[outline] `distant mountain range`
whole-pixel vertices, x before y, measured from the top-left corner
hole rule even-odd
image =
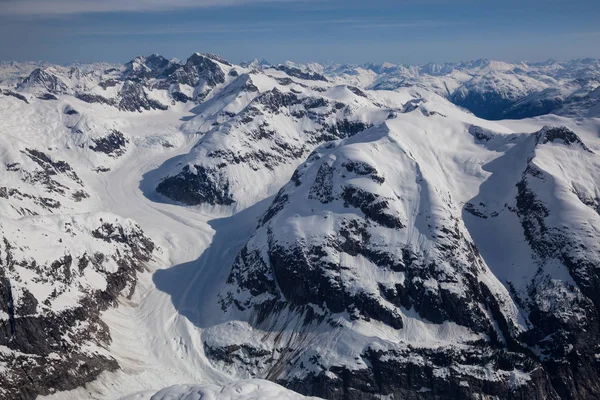
[[[291,76],[306,79],[346,83],[365,89],[384,89],[391,90],[403,87],[421,87],[432,91],[469,110],[479,117],[493,120],[527,118],[550,113],[573,117],[591,117],[600,115],[600,109],[598,104],[600,79],[600,59],[581,59],[565,62],[549,61],[537,63],[510,63],[481,59],[469,62],[417,65],[393,64],[389,63],[356,65],[340,64],[295,64],[290,62],[273,66],[265,60],[256,60],[241,65],[253,68],[269,68],[287,72]],[[111,70],[107,64],[79,65],[60,67],[42,63],[0,63],[0,82],[9,83],[19,81],[25,73],[34,72],[33,76],[19,83],[25,88],[37,82],[43,85],[47,84],[52,91],[88,91],[103,78],[120,77],[136,81],[143,79],[165,79],[170,83],[191,85],[190,76],[199,56],[193,56],[185,62],[166,59],[158,54],[145,57],[138,57],[123,66],[114,66],[113,75],[104,73]],[[169,89],[174,100],[185,100],[177,90]],[[64,86],[52,87],[52,78],[53,73]],[[216,76],[207,80],[209,86],[218,82],[222,77]]]

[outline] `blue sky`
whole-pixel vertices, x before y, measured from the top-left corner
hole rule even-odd
[[[100,61],[123,62],[138,54],[160,53],[168,57],[185,58],[195,51],[217,53],[234,62],[263,57],[272,62],[291,61],[333,61],[345,63],[384,62],[419,63],[470,60],[484,57],[509,61],[525,60],[538,61],[550,58],[561,60],[584,57],[600,57],[600,0],[508,0],[502,1],[478,0],[169,0],[0,0],[0,60],[42,60],[59,63]]]

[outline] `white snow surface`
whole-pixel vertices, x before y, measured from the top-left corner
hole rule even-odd
[[[236,382],[225,386],[209,385],[179,385],[163,389],[155,393],[151,391],[150,392],[138,393],[123,397],[119,400],[287,400],[318,399],[314,397],[308,397],[302,396],[266,380],[255,379]]]
[[[242,318],[225,320],[217,300],[236,255],[256,230],[258,217],[268,208],[273,196],[288,180],[318,143],[312,143],[303,158],[290,159],[273,169],[236,164],[227,171],[238,201],[233,207],[196,206],[183,207],[154,192],[157,182],[186,165],[205,160],[210,149],[265,150],[269,143],[247,144],[245,138],[252,125],[235,125],[236,119],[223,117],[223,110],[238,115],[258,96],[275,88],[287,94],[294,88],[300,98],[316,96],[349,104],[353,117],[376,127],[333,145],[342,150],[329,152],[327,162],[339,163],[344,156],[381,166],[386,182],[381,195],[399,198],[394,210],[408,228],[405,238],[381,231],[382,243],[428,245],[427,219],[434,221],[446,219],[448,210],[460,217],[465,203],[476,200],[486,204],[485,213],[499,212],[500,218],[483,220],[465,213],[463,233],[477,245],[485,262],[482,278],[506,302],[504,311],[520,329],[527,329],[527,318],[510,300],[506,282],[527,281],[534,274],[531,251],[525,243],[516,217],[503,209],[506,199],[514,199],[515,186],[529,159],[556,181],[547,198],[557,202],[556,226],[567,224],[576,232],[586,220],[598,220],[598,214],[578,201],[572,187],[583,198],[597,199],[600,164],[593,155],[573,156],[562,144],[550,143],[536,148],[531,134],[547,126],[566,126],[573,130],[593,152],[600,153],[600,118],[577,119],[550,115],[522,120],[486,121],[460,109],[439,95],[457,90],[473,78],[455,67],[431,66],[422,88],[396,88],[392,91],[363,89],[368,99],[354,94],[346,86],[377,87],[373,70],[363,66],[336,72],[329,83],[316,83],[295,79],[289,87],[274,80],[285,75],[280,71],[255,72],[236,66],[241,75],[215,88],[202,105],[171,103],[167,111],[124,112],[107,105],[86,103],[72,96],[76,87],[93,87],[101,78],[91,67],[80,75],[71,69],[58,70],[68,89],[55,102],[36,99],[36,88],[22,89],[30,104],[10,96],[0,96],[0,186],[15,188],[29,196],[2,198],[0,204],[0,225],[2,233],[30,248],[25,254],[41,263],[61,252],[60,246],[40,238],[47,231],[64,238],[72,251],[84,252],[93,243],[70,243],[61,229],[65,223],[111,218],[138,225],[159,246],[148,272],[141,273],[134,296],[102,314],[114,340],[106,351],[119,362],[121,370],[104,373],[84,388],[39,397],[45,399],[98,399],[155,400],[298,399],[305,398],[264,380],[244,378],[267,378],[261,370],[226,370],[210,361],[204,352],[204,344],[246,343],[271,349],[271,339],[263,340],[264,332],[255,330]],[[405,328],[399,331],[384,325],[344,321],[345,327],[337,336],[315,334],[302,344],[331,358],[324,363],[350,363],[364,344],[389,348],[408,344],[425,347],[474,339],[468,331],[450,322],[436,326],[410,310],[404,310]],[[31,147],[45,152],[55,161],[66,160],[81,182],[66,174],[51,175],[64,189],[61,194],[30,182],[23,173],[41,168],[24,153]],[[315,129],[313,121],[291,117],[288,109],[281,115],[262,114],[254,123],[269,122],[281,142],[303,144],[303,130]],[[315,220],[323,216],[316,204],[307,202],[297,209],[288,209],[283,223],[298,236],[317,236],[328,227]],[[92,151],[89,146],[112,130],[122,131],[128,142],[122,155],[115,157]],[[402,278],[374,271],[365,260],[348,260],[356,269],[348,279],[360,282],[358,290],[376,282]],[[2,87],[16,81],[15,75],[25,75],[38,65],[1,64]],[[468,68],[501,74],[517,66],[486,62]],[[517,82],[510,78],[508,91],[530,92],[530,78]],[[249,80],[258,88],[258,93],[240,93],[238,85]],[[60,208],[49,208],[34,200],[42,197],[61,202]],[[479,141],[468,129],[477,126],[491,138]],[[23,280],[41,300],[49,288],[37,287]],[[56,307],[68,307],[76,293],[57,300]],[[559,267],[552,278],[569,282],[568,273]],[[413,69],[387,65],[388,76]],[[87,276],[84,285],[103,285],[101,278]],[[71,193],[84,189],[89,196],[77,202]],[[357,179],[355,184],[370,189],[367,179]],[[24,167],[19,171],[6,166],[16,162]],[[425,185],[415,184],[420,178],[431,185],[428,193]],[[68,106],[78,111],[77,115],[66,115]],[[342,214],[348,211],[342,207],[331,211]],[[494,245],[503,240],[505,249]],[[543,90],[547,83],[534,84]]]

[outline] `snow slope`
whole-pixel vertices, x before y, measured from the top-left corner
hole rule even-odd
[[[250,396],[279,396],[280,387],[260,381],[234,382],[250,378],[268,379],[303,393],[328,398],[370,398],[374,396],[445,398],[484,396],[536,398],[584,397],[597,393],[597,289],[598,161],[599,119],[573,119],[551,115],[521,120],[485,121],[462,109],[422,85],[394,90],[368,90],[376,75],[401,73],[400,66],[371,66],[353,75],[349,66],[335,74],[317,65],[235,66],[217,56],[195,54],[183,63],[155,56],[139,57],[123,67],[83,67],[84,75],[54,66],[23,84],[3,84],[0,102],[2,153],[0,188],[1,231],[7,240],[2,247],[2,363],[3,395],[14,398],[28,378],[17,366],[26,357],[33,365],[54,365],[54,380],[41,368],[34,368],[37,383],[18,393],[26,398],[71,399],[113,399],[133,393],[133,398],[240,393]],[[461,66],[435,65],[407,70],[424,74],[440,88],[470,79],[467,70],[485,74],[507,74],[517,68],[571,79],[565,65],[515,66],[484,61]],[[15,341],[23,325],[10,323],[35,319],[54,325],[57,352],[40,345],[49,341],[36,334]],[[129,256],[126,278],[107,292],[109,279]],[[74,262],[93,252],[103,254],[82,269]],[[76,315],[84,309],[85,324],[55,316]],[[96,292],[103,299],[95,307],[88,304]]]
[[[519,178],[540,155],[528,158],[535,147],[549,151],[547,143],[564,141],[594,158],[569,129],[546,128],[535,134],[513,133],[500,125],[476,119],[434,96],[416,108],[352,138],[323,145],[302,164],[259,221],[257,230],[238,254],[220,298],[223,309],[231,316],[207,332],[204,345],[218,366],[245,376],[256,371],[294,389],[331,398],[350,388],[367,397],[371,392],[402,397],[420,388],[449,395],[455,393],[507,397],[509,393],[530,398],[556,398],[562,390],[584,393],[598,390],[585,374],[575,378],[583,387],[576,389],[543,369],[543,361],[550,372],[571,351],[571,358],[583,351],[572,349],[598,335],[594,316],[586,311],[595,294],[582,295],[592,283],[583,278],[575,283],[570,276],[594,276],[586,262],[556,258],[532,263],[530,250],[514,255],[521,276],[514,280],[505,264],[499,265],[495,249],[480,254],[475,243],[495,247],[500,243],[515,244],[501,253],[530,246],[535,252],[537,239],[552,248],[530,225],[537,212],[527,207]],[[507,153],[520,152],[523,159],[501,174],[519,193],[498,198],[499,193],[478,193],[488,179],[497,179],[483,168]],[[591,323],[575,342],[543,338],[573,330],[571,316],[562,305],[576,298],[587,305],[577,310]],[[477,230],[469,215],[482,219],[497,218],[501,224],[517,219],[509,235],[524,231],[520,240],[481,238],[497,231],[493,229]],[[592,244],[574,243],[561,251],[576,254],[597,257]],[[596,171],[592,161],[572,169],[569,159],[557,158],[555,153],[549,159],[570,171]],[[508,367],[489,372],[490,360],[476,356],[481,352],[506,361]],[[590,232],[577,221],[567,228],[564,221],[556,225],[564,232]],[[564,310],[559,324],[548,322],[550,310]],[[536,367],[525,360],[531,348],[541,356]],[[562,206],[548,205],[544,215],[563,214]],[[459,347],[461,354],[469,354],[467,363],[450,355]],[[403,380],[407,370],[417,374],[410,383]],[[582,364],[592,367],[595,362],[583,355]],[[482,211],[489,199],[497,209]],[[449,367],[455,377],[446,382]],[[229,320],[240,320],[234,330]],[[572,198],[575,208],[580,201]],[[579,180],[591,183],[590,177]]]
[[[309,398],[294,393],[268,381],[262,380],[249,380],[247,381],[242,381],[222,387],[214,385],[187,385],[175,386],[161,390],[153,394],[152,392],[134,394],[121,398],[121,400],[230,400],[294,400],[307,399]]]

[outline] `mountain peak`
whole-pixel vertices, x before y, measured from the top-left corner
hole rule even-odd
[[[553,143],[559,143],[568,146],[575,144],[581,146],[585,150],[589,152],[593,152],[585,144],[577,134],[568,128],[564,126],[545,126],[536,134],[537,138],[537,142],[540,144]]]

